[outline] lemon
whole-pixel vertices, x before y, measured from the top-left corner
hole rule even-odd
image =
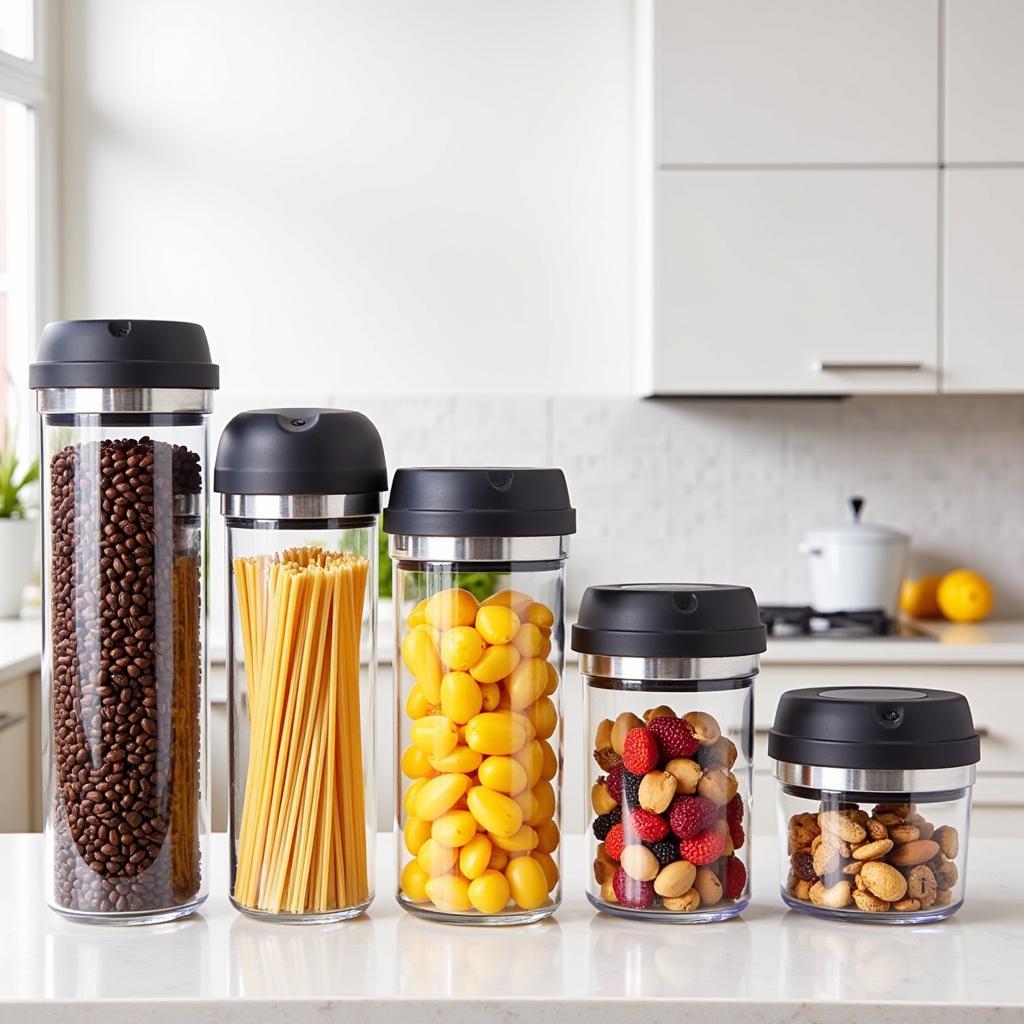
[[[906,614],[915,618],[937,618],[941,613],[938,601],[938,590],[942,577],[935,575],[928,575],[915,579],[906,578],[902,583],[899,602],[901,610]]]
[[[938,587],[937,596],[938,605],[944,615],[952,621],[961,623],[976,622],[985,619],[991,612],[994,602],[994,593],[988,581],[979,574],[968,570],[956,570],[943,577]]]

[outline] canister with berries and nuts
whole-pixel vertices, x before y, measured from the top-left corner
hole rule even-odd
[[[133,924],[166,921],[192,912],[206,897],[209,873],[205,726],[207,530],[207,424],[219,378],[202,326],[168,321],[94,320],[57,322],[45,327],[30,377],[40,411],[44,606],[43,648],[44,822],[46,900],[54,910],[80,921]]]
[[[747,587],[721,585],[654,584],[597,586],[586,589],[572,636],[585,688],[587,733],[592,753],[589,778],[592,870],[588,874],[588,899],[600,911],[632,917],[686,923],[719,921],[739,914],[750,899],[750,804],[752,781],[753,684],[766,642],[754,595]]]
[[[971,795],[981,745],[966,697],[947,691],[885,687],[824,687],[788,691],[780,698],[768,745],[777,782],[782,899],[792,908],[819,916],[870,923],[918,924],[947,918],[963,905]]]
[[[438,920],[472,924],[526,924],[553,914],[561,900],[560,811],[564,589],[564,569],[575,521],[564,476],[559,469],[411,468],[395,472],[383,526],[390,538],[396,630],[397,770],[396,836],[399,903],[409,911]]]

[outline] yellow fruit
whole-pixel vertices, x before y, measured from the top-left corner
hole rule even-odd
[[[468,897],[474,908],[483,914],[492,915],[497,914],[506,908],[510,898],[510,887],[508,881],[502,873],[496,870],[485,870],[481,875],[469,883],[468,892]]]
[[[532,603],[532,598],[528,595],[510,589],[506,589],[496,593],[482,602],[481,607],[500,606],[509,607],[522,619],[522,614]]]
[[[414,814],[414,804],[416,796],[427,780],[426,778],[420,778],[413,781],[407,788],[403,798],[403,807],[406,813],[411,815]]]
[[[456,848],[465,846],[477,833],[477,824],[475,818],[469,811],[459,810],[450,810],[433,821],[431,829],[431,837],[444,846]]]
[[[530,791],[537,802],[537,808],[533,813],[526,816],[526,822],[532,826],[536,826],[550,820],[554,817],[556,801],[554,790],[550,783],[543,779]]]
[[[442,758],[432,758],[429,763],[437,771],[443,773],[461,773],[469,775],[477,771],[483,758],[481,754],[463,745],[458,745],[449,753]]]
[[[488,644],[497,645],[509,644],[520,628],[520,620],[512,609],[499,605],[482,606],[477,613],[475,624],[478,632]]]
[[[929,575],[914,579],[906,578],[902,583],[899,602],[901,610],[907,615],[917,618],[931,618],[938,617],[941,613],[938,602],[938,590],[942,577],[935,575]]]
[[[405,635],[401,647],[403,661],[421,688],[424,696],[429,704],[438,704],[440,697],[440,687],[443,670],[429,626],[418,626]]]
[[[425,778],[431,778],[435,773],[426,754],[415,746],[410,746],[404,752],[401,759],[402,772],[408,777],[414,779]]]
[[[464,625],[453,627],[443,634],[441,642],[441,657],[443,662],[449,669],[457,671],[468,671],[478,662],[485,649],[484,641],[473,627]]]
[[[477,834],[460,849],[459,860],[459,870],[467,878],[472,880],[478,877],[488,868],[492,853],[492,844],[485,834]]]
[[[452,808],[471,786],[469,776],[462,774],[446,774],[431,779],[419,790],[414,805],[416,816],[431,822]]]
[[[544,741],[533,739],[516,755],[516,760],[522,764],[527,774],[527,784],[531,789],[542,778],[546,757],[544,749]]]
[[[537,833],[531,826],[522,825],[513,835],[505,837],[491,833],[489,837],[493,845],[509,853],[522,853],[536,849],[540,841]]]
[[[425,624],[426,620],[424,612],[427,604],[427,599],[422,599],[417,604],[409,614],[406,621],[409,629],[412,629],[419,625]]]
[[[469,898],[469,884],[465,879],[458,876],[447,875],[442,877],[431,877],[425,887],[428,896],[438,909],[451,912],[461,912],[469,910],[472,904]]]
[[[544,696],[551,696],[556,692],[559,682],[559,676],[557,670],[550,662],[546,662],[547,673],[548,677],[548,682],[544,692]],[[550,642],[546,653],[542,656],[547,658],[547,653],[550,653]]]
[[[503,872],[509,861],[509,855],[504,851],[492,845],[490,859],[486,867]]]
[[[523,823],[522,810],[514,800],[507,796],[482,786],[476,786],[471,789],[467,795],[468,808],[477,822],[488,832],[494,836],[503,838],[511,836],[518,832]]]
[[[546,902],[548,890],[547,878],[539,862],[528,855],[511,859],[505,870],[505,876],[509,884],[512,898],[519,907],[525,910],[537,909]]]
[[[507,644],[491,646],[485,649],[482,655],[471,670],[471,675],[482,684],[494,684],[509,675],[517,666],[520,660],[520,654],[513,646]]]
[[[426,622],[443,632],[457,626],[470,626],[474,623],[479,605],[474,596],[464,589],[450,589],[438,593],[429,599],[423,613]]]
[[[525,714],[535,729],[537,738],[545,740],[551,737],[556,730],[558,722],[557,711],[553,702],[547,697],[542,697],[525,709]]]
[[[511,708],[517,710],[525,709],[543,695],[548,683],[547,663],[537,658],[529,658],[520,662],[511,673],[506,684]]]
[[[417,861],[429,877],[433,878],[448,873],[458,861],[458,850],[444,846],[432,838],[428,838],[420,847],[416,855]]]
[[[458,742],[458,733],[455,723],[443,715],[430,715],[417,720],[412,724],[411,735],[414,745],[430,758],[443,758],[453,750]]]
[[[558,760],[553,748],[546,740],[539,740],[543,756],[543,764],[540,774],[540,778],[550,781],[554,778],[558,770]]]
[[[552,611],[546,606],[538,602],[533,602],[525,609],[525,615],[520,617],[542,629],[551,629],[555,620]]]
[[[552,819],[534,827],[538,837],[537,851],[546,854],[552,854],[558,847],[560,839],[558,827]]]
[[[430,878],[415,859],[405,865],[401,877],[401,890],[410,899],[414,901],[422,901],[427,899],[426,885]]]
[[[527,741],[527,730],[523,722],[516,719],[507,711],[482,712],[475,716],[465,725],[465,740],[469,747],[485,755],[503,755],[512,754],[521,749]]]
[[[549,893],[558,885],[559,875],[557,864],[549,854],[538,849],[532,852],[530,856],[539,863],[545,875]]]
[[[423,845],[431,837],[431,823],[411,815],[407,820],[403,830],[403,835],[406,848],[411,855],[416,856]]]
[[[528,622],[522,624],[512,642],[524,658],[535,658],[539,656],[544,647],[545,638],[539,627],[533,623]]]
[[[479,782],[488,788],[508,794],[519,793],[528,787],[529,780],[526,769],[516,760],[508,756],[490,756],[481,762],[478,771]]]
[[[480,688],[483,700],[482,707],[482,711],[493,711],[498,708],[501,698],[502,692],[500,687],[495,683],[481,683]]]
[[[952,621],[960,623],[976,622],[985,619],[991,612],[994,602],[994,593],[988,581],[980,575],[968,570],[957,570],[943,577],[938,587],[937,598],[942,614]]]
[[[432,706],[428,702],[421,686],[417,682],[410,689],[406,702],[405,709],[408,717],[415,720],[423,717],[431,713]]]
[[[440,693],[441,712],[458,724],[464,724],[481,711],[484,697],[476,680],[466,672],[449,672],[442,679]]]

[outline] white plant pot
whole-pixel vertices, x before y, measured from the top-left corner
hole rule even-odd
[[[36,550],[38,525],[37,520],[0,518],[0,618],[17,617],[21,610],[24,588],[32,579]]]

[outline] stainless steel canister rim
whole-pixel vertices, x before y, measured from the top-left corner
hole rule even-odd
[[[379,497],[376,493],[360,494],[237,494],[222,493],[221,498],[221,512],[227,518],[257,520],[330,520],[375,516],[379,514]]]
[[[672,689],[670,684],[706,681],[736,681],[738,685],[748,685],[759,671],[758,655],[694,658],[662,657],[624,657],[579,653],[579,672],[593,685],[627,689],[643,689],[645,684],[665,684],[665,689]]]
[[[37,394],[37,409],[42,414],[115,414],[138,413],[172,414],[179,413],[208,414],[212,412],[213,394],[212,389],[186,388],[138,388],[134,387],[90,388],[59,387],[38,389]]]
[[[942,794],[973,787],[976,777],[976,769],[974,764],[943,768],[913,769],[887,769],[819,766],[775,761],[774,776],[780,783],[805,789],[847,793],[884,794]]]
[[[569,536],[437,536],[393,534],[389,538],[389,553],[393,559],[426,562],[546,562],[567,560],[569,552]]]

